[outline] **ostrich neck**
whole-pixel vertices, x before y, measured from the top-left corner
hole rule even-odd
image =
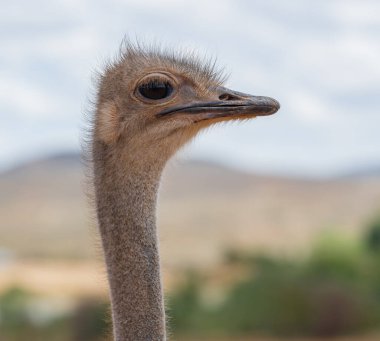
[[[109,152],[105,145],[94,145],[94,175],[97,210],[100,230],[109,280],[114,334],[115,341],[162,341],[166,339],[165,332],[165,317],[162,290],[155,215],[157,192],[162,169],[164,165],[142,160],[144,156],[126,156],[127,153]]]

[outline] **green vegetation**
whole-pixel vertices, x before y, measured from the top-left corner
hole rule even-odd
[[[263,256],[257,256],[231,251],[226,254],[226,260],[229,264],[245,267],[247,275],[244,280],[236,283],[227,293],[223,303],[211,308],[202,299],[202,281],[190,278],[188,282],[170,297],[169,304],[173,332],[179,334],[206,334],[227,335],[274,334],[280,336],[317,336],[324,337],[363,332],[380,328],[380,220],[375,220],[368,226],[368,232],[363,241],[354,242],[337,236],[326,236],[317,243],[308,258],[301,261],[279,259]]]
[[[107,305],[101,302],[90,302],[86,300],[78,303],[74,309],[68,312],[54,313],[49,304],[46,306],[51,315],[47,315],[44,308],[46,301],[40,301],[39,298],[18,288],[12,288],[0,296],[0,340],[5,341],[23,341],[27,340],[34,341],[46,340],[55,341],[100,341],[107,329],[106,317]]]

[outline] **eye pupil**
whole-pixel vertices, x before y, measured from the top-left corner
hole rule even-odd
[[[173,89],[170,83],[169,82],[153,81],[140,85],[138,88],[139,93],[144,97],[149,99],[156,100],[163,99],[167,97],[172,93]]]

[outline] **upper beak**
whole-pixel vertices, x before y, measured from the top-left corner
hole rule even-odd
[[[220,86],[217,90],[218,100],[210,101],[200,101],[168,108],[157,114],[160,117],[183,113],[197,115],[197,121],[209,119],[214,119],[223,117],[240,118],[245,117],[247,118],[259,116],[264,116],[273,114],[279,110],[280,106],[279,102],[269,97],[259,96],[254,96],[247,94],[234,91]]]

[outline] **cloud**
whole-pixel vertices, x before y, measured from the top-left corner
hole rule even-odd
[[[334,111],[332,107],[331,103],[326,103],[323,99],[312,93],[306,91],[302,89],[298,89],[290,93],[288,99],[289,111],[295,115],[298,119],[303,121],[312,125],[319,124],[332,124],[334,120]]]
[[[274,0],[256,1],[240,0],[184,1],[60,0],[55,2],[25,1],[8,2],[0,13],[0,42],[2,49],[0,57],[0,110],[7,127],[14,128],[23,124],[27,127],[2,136],[0,162],[9,162],[14,154],[26,155],[30,150],[30,141],[39,141],[34,149],[43,151],[49,143],[57,148],[78,146],[77,132],[91,84],[91,71],[115,53],[124,34],[151,39],[157,38],[174,46],[179,45],[194,47],[202,53],[218,56],[222,66],[226,66],[231,75],[228,85],[238,90],[275,97],[283,104],[277,118],[256,121],[242,126],[227,126],[204,135],[187,153],[194,156],[214,155],[232,164],[249,165],[256,169],[282,170],[285,158],[289,169],[315,169],[314,173],[340,168],[343,164],[362,162],[362,155],[375,158],[375,151],[380,149],[380,142],[375,127],[380,126],[379,110],[380,66],[378,59],[380,52],[380,21],[377,15],[380,4],[376,1],[350,1],[336,0],[310,3],[299,0],[284,2]]]
[[[47,119],[57,110],[60,99],[55,98],[47,91],[45,91],[34,84],[22,79],[16,79],[12,77],[2,77],[0,80],[0,102],[4,111],[8,111],[19,116],[24,117],[38,119]]]
[[[363,1],[359,1],[361,2],[351,0],[347,1],[339,0],[341,1],[332,1],[330,6],[331,12],[335,19],[341,24],[347,25],[352,27],[353,25],[363,27],[368,27],[375,26],[380,27],[379,17],[378,14],[380,11],[380,4],[377,0]]]

